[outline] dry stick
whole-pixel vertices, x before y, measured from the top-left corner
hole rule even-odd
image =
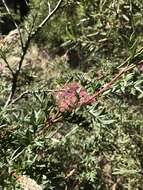
[[[14,24],[18,31],[20,37],[20,41],[22,49],[23,51],[24,44],[23,46],[23,41],[21,32],[19,27],[15,21],[6,3],[5,0],[2,0],[3,3],[7,12],[11,18]]]
[[[10,103],[11,102],[16,90],[17,86],[18,77],[21,69],[22,64],[26,54],[27,50],[29,46],[30,41],[29,40],[28,38],[26,45],[23,50],[23,53],[20,60],[18,69],[17,70],[14,74],[13,77],[12,81],[12,85],[11,92],[6,103],[4,107],[7,107]]]
[[[19,65],[17,71],[14,73],[12,81],[12,87],[11,92],[6,103],[4,107],[7,107],[10,103],[12,100],[16,90],[17,86],[18,77],[20,73],[21,68],[26,54],[30,44],[31,40],[40,29],[48,22],[58,9],[60,6],[63,0],[59,0],[55,8],[49,13],[47,17],[45,17],[45,19],[38,25],[37,29],[33,32],[31,31],[33,30],[31,30],[26,43],[24,47],[23,48],[23,52],[21,58],[19,62]]]
[[[59,0],[59,1],[54,9],[50,12],[48,16],[46,17],[45,18],[39,25],[37,28],[36,32],[37,34],[37,30],[38,32],[47,22],[55,13],[61,5],[63,1],[64,0]]]

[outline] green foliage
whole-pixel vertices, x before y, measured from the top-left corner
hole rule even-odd
[[[81,68],[86,68],[90,65],[96,64],[102,57],[107,57],[110,59],[118,60],[118,61],[123,59],[134,53],[136,46],[142,47],[142,13],[143,7],[141,2],[137,1],[126,1],[128,2],[120,1],[85,1],[78,1],[69,1],[63,5],[63,7],[55,17],[54,21],[46,26],[43,32],[44,43],[47,38],[48,42],[48,47],[50,46],[54,52],[60,53],[69,49],[74,49],[78,52],[81,66]]]
[[[141,0],[129,1],[115,1],[80,0],[76,1],[70,0],[65,0],[58,12],[48,24],[44,26],[43,30],[35,36],[35,41],[40,47],[40,49],[34,49],[37,53],[36,60],[33,54],[28,52],[30,56],[25,58],[28,64],[30,59],[32,65],[24,66],[21,70],[16,93],[14,97],[16,101],[5,107],[4,106],[9,94],[11,77],[9,72],[4,72],[0,71],[0,133],[0,188],[5,190],[20,189],[19,185],[12,174],[14,172],[18,175],[26,175],[33,179],[45,189],[54,190],[98,190],[121,189],[138,190],[143,188],[142,174],[143,164],[142,158],[143,140],[143,76],[141,67],[142,65],[142,31],[143,27],[142,18],[143,5]],[[136,66],[129,71],[114,83],[113,86],[99,96],[94,103],[74,109],[70,112],[64,112],[59,115],[59,109],[54,97],[54,92],[60,89],[66,84],[73,82],[77,83],[84,87],[89,94],[94,94],[101,88],[112,80],[122,68],[132,64]],[[34,16],[38,10],[38,14],[35,26],[46,16],[46,11],[48,7],[47,1],[41,1],[40,9],[37,0],[31,3],[31,13],[22,25],[30,28]],[[74,70],[70,62],[70,54],[67,53],[67,58],[60,56],[66,52],[70,52],[72,50],[77,53],[79,60],[79,65]],[[50,57],[48,61],[40,54],[45,49],[49,51]],[[30,51],[35,44],[31,44]],[[42,63],[45,62],[44,69]],[[63,119],[55,121],[61,117]],[[44,133],[40,133],[43,129]]]

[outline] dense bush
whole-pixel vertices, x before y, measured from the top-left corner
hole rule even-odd
[[[118,190],[122,189],[137,190],[143,189],[143,162],[142,158],[143,138],[143,65],[142,61],[143,52],[142,48],[143,32],[143,5],[141,0],[129,1],[117,1],[81,0],[77,1],[69,0],[65,0],[50,21],[40,30],[36,34],[30,44],[19,72],[15,90],[10,102],[7,101],[10,93],[13,76],[11,73],[10,68],[15,71],[21,57],[19,41],[15,42],[15,35],[12,34],[12,41],[9,35],[0,42],[1,53],[0,66],[0,147],[1,151],[0,168],[0,187],[5,190],[14,189],[20,189],[24,182],[30,183],[29,188],[34,181],[27,181],[32,179],[44,189],[55,190]],[[22,30],[22,36],[25,44],[28,37],[28,33],[34,22],[33,29],[34,33],[38,25],[47,15],[49,4],[43,0],[39,6],[39,0],[31,1],[31,11],[23,23],[19,25]],[[49,1],[51,4],[51,9],[55,7],[57,0]],[[18,19],[18,15],[14,15],[14,20]],[[10,64],[5,64],[7,59]],[[35,189],[41,188],[35,185]],[[24,174],[29,177],[23,178]]]

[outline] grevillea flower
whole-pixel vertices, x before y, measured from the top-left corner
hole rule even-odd
[[[2,73],[4,69],[4,64],[0,63],[0,73]]]
[[[143,63],[139,65],[139,69],[142,73],[143,72]]]
[[[59,108],[60,111],[63,112],[68,111],[72,111],[74,109],[83,105],[87,105],[90,104],[95,101],[95,98],[87,93],[87,91],[77,83],[71,83],[69,84],[64,86],[63,88],[56,92],[54,96],[57,104]]]

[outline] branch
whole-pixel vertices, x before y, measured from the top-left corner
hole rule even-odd
[[[4,61],[7,66],[7,67],[10,71],[13,77],[14,73],[12,69],[9,64],[9,63],[6,58],[5,55],[4,56],[2,51],[1,57]]]
[[[48,16],[46,16],[44,20],[38,25],[37,29],[36,29],[33,33],[31,29],[27,40],[25,44],[22,49],[23,49],[23,52],[20,60],[18,65],[18,69],[16,71],[13,75],[12,85],[11,92],[9,96],[7,101],[6,102],[4,107],[7,107],[11,102],[15,93],[17,86],[18,77],[23,63],[25,56],[29,47],[30,43],[32,39],[37,33],[51,18],[56,12],[60,6],[63,0],[59,0],[56,6],[52,11],[53,12],[49,12]],[[5,1],[3,0],[2,1],[5,3]]]
[[[27,95],[31,95],[35,93],[52,93],[59,92],[59,90],[46,89],[44,90],[42,89],[41,91],[40,89],[35,91],[30,91],[28,90],[19,95],[19,96],[11,101],[8,105],[9,106],[12,104],[14,104],[23,98]],[[64,91],[62,88],[60,91]]]
[[[133,64],[132,65],[128,65],[123,69],[108,83],[103,85],[98,92],[93,95],[92,98],[89,99],[87,103],[89,102],[90,104],[91,100],[92,100],[96,98],[101,94],[111,88],[114,83],[118,80],[128,71],[134,68],[135,67],[137,66]],[[46,134],[46,130],[52,125],[63,120],[64,118],[61,112],[58,111],[56,115],[55,113],[53,117],[52,115],[54,114],[49,114],[49,116],[47,120],[47,121],[43,127],[44,128],[42,128],[37,131],[37,135]]]
[[[5,0],[2,0],[4,6],[7,12],[10,16],[14,24],[18,31],[20,37],[20,41],[22,49],[23,49],[23,45],[24,47],[23,42],[22,35],[19,27],[15,21],[6,3]]]
[[[54,9],[50,12],[49,11],[49,15],[41,22],[37,28],[36,32],[40,30],[47,22],[47,21],[51,19],[51,18],[59,8],[61,5],[63,0],[59,0],[59,1]]]
[[[34,91],[30,91],[28,90],[19,95],[18,97],[11,101],[12,102],[8,105],[14,104],[18,101],[25,97],[25,96],[30,94],[30,95],[34,93],[42,93],[47,92],[45,93],[55,92],[59,90],[53,90],[47,89],[49,90],[45,90],[39,91],[41,90]]]
[[[91,99],[89,99],[89,102],[93,99],[97,98],[99,95],[106,91],[110,89],[115,82],[120,79],[123,75],[124,74],[128,71],[136,67],[136,65],[132,64],[130,65],[128,67],[128,65],[117,74],[110,82],[103,85],[97,93],[93,95]]]

